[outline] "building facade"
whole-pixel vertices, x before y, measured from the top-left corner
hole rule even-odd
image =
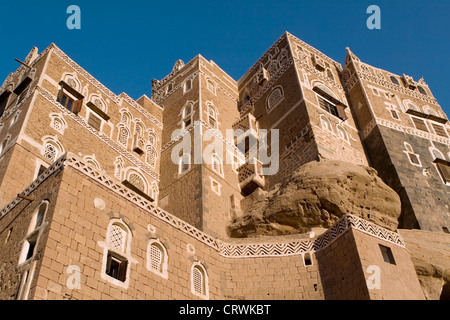
[[[418,82],[425,93],[405,88],[389,91],[387,81],[375,86],[374,80],[361,69],[362,64],[374,72],[380,69],[364,65],[349,50],[344,67],[289,33],[284,33],[238,82],[213,62],[199,55],[187,63],[179,60],[165,79],[152,81],[152,99],[144,95],[136,101],[126,94],[115,95],[53,44],[39,54],[35,47],[19,68],[6,79],[0,90],[0,204],[3,209],[0,213],[0,299],[424,299],[423,293],[408,252],[400,235],[355,216],[346,215],[322,235],[313,237],[308,234],[257,239],[231,239],[227,233],[227,225],[235,218],[244,215],[240,203],[259,190],[266,190],[289,179],[290,174],[304,164],[322,159],[333,159],[376,167],[382,178],[401,195],[404,210],[402,221],[404,227],[448,232],[448,172],[449,144],[446,117],[423,81]],[[423,120],[428,132],[406,130],[408,120],[420,126],[418,120]],[[431,190],[439,193],[427,204],[416,195]],[[393,102],[404,98],[417,108],[413,111]],[[394,109],[401,122],[390,125]],[[398,99],[388,95],[392,91],[399,95]],[[382,273],[380,280],[371,276]],[[405,144],[395,149],[401,139]],[[427,102],[427,109],[418,101]]]

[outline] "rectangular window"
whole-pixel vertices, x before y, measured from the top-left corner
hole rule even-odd
[[[399,118],[398,114],[396,110],[390,109],[390,112],[393,119],[399,120]]]
[[[416,128],[423,131],[428,132],[429,132],[428,128],[425,121],[421,119],[415,117],[411,117],[412,120]]]
[[[339,117],[338,111],[335,105],[334,105],[320,97],[318,97],[319,101],[319,103],[320,107],[329,113],[337,117]]]
[[[68,110],[71,111],[73,106],[74,100],[66,94],[67,93],[62,92],[59,99],[60,104]]]
[[[116,279],[122,282],[125,282],[126,278],[126,274],[128,262],[126,259],[110,252],[108,252],[106,270],[106,274],[111,277]]]
[[[436,164],[439,172],[445,184],[450,184],[450,162],[447,161],[442,159],[435,159],[434,161]]]
[[[98,131],[100,131],[101,126],[102,122],[102,120],[98,117],[93,114],[93,113],[90,113],[88,120],[88,125],[90,126],[94,129]]]
[[[384,261],[386,262],[394,265],[396,264],[393,256],[391,248],[387,247],[388,246],[384,246],[380,244],[379,245]]]
[[[436,134],[443,137],[448,137],[448,135],[443,125],[438,124],[434,123],[432,123],[432,126]]]

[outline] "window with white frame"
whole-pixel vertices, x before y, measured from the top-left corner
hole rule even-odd
[[[184,84],[184,93],[185,93],[191,90],[192,88],[192,79],[187,79]]]
[[[126,148],[128,146],[129,134],[129,129],[124,126],[120,126],[119,129],[117,141]]]
[[[190,169],[191,162],[191,158],[190,154],[186,153],[180,158],[179,163],[179,174],[182,174],[186,172]]]
[[[214,171],[218,174],[222,176],[223,174],[223,167],[222,162],[220,158],[217,154],[213,154],[212,157],[211,164],[213,171]]]
[[[435,149],[431,149],[430,151],[433,157],[433,159],[441,159],[445,160],[445,158],[443,154],[443,153],[438,150],[434,148]]]
[[[182,118],[183,123],[182,125],[183,129],[185,129],[191,126],[193,122],[192,117],[193,119],[193,106],[190,102],[184,109],[182,113]]]
[[[61,150],[59,148],[54,142],[49,141],[45,143],[43,154],[44,157],[51,162],[55,162],[58,158],[60,154]]]
[[[151,146],[156,146],[157,141],[157,137],[155,133],[154,132],[150,132],[148,135],[148,144],[153,145]]]
[[[138,189],[140,191],[143,193],[146,193],[147,188],[144,179],[138,174],[134,172],[132,173],[130,173],[128,177],[128,182]]]
[[[195,295],[200,297],[204,299],[209,299],[208,277],[207,274],[206,270],[202,264],[198,263],[194,263],[191,269],[191,292]]]
[[[448,138],[448,134],[446,130],[444,125],[433,122],[431,122],[431,125],[436,135],[437,135]]]
[[[151,240],[148,245],[147,252],[147,269],[152,272],[164,278],[168,279],[168,256],[167,251],[164,245],[158,240]]]
[[[129,243],[127,242],[131,241],[131,235],[128,229],[121,222],[114,222],[109,226],[107,234],[105,255],[106,254],[103,273],[109,277],[117,281],[117,283],[124,282],[126,281],[128,272],[128,261],[127,254]]]
[[[148,146],[147,148],[146,161],[152,168],[155,168],[156,166],[157,157],[157,153],[156,149],[152,146]]]
[[[211,190],[218,195],[221,196],[221,184],[214,179],[210,177],[211,183]]]
[[[418,154],[414,153],[414,151],[411,145],[410,144],[405,142],[405,144],[404,142],[405,149],[403,152],[407,155],[408,159],[412,165],[420,167],[422,166],[420,159],[420,157]]]
[[[332,128],[330,122],[325,116],[321,116],[320,119],[322,128],[327,130],[332,131]]]
[[[337,132],[339,137],[344,140],[347,141],[348,141],[348,135],[346,131],[342,126],[338,125],[337,128]]]
[[[208,122],[211,127],[215,129],[217,128],[218,121],[217,120],[217,111],[215,107],[211,105],[209,105],[208,108]]]
[[[121,117],[121,121],[124,125],[129,126],[130,126],[131,120],[131,115],[129,113],[125,112],[123,112]]]
[[[19,259],[19,265],[30,261],[35,256],[39,238],[42,228],[45,216],[47,212],[49,203],[47,200],[43,200],[35,212],[32,216],[27,232],[27,234],[23,243],[22,250]]]
[[[214,82],[212,80],[208,79],[207,82],[207,88],[211,93],[216,94],[216,91]]]
[[[414,124],[414,126],[418,129],[422,131],[429,132],[429,130],[428,128],[425,120],[420,118],[411,116],[411,119]]]
[[[90,112],[88,118],[88,122],[87,122],[90,127],[97,131],[101,131],[102,119],[95,114],[96,113]]]

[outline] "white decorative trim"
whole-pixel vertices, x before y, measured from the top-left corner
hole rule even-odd
[[[43,88],[38,86],[37,85],[35,91],[60,110],[65,116],[70,118],[76,122],[80,125],[85,129],[94,135],[107,145],[144,172],[154,179],[159,181],[159,174],[153,170],[131,154],[123,147],[118,143],[117,143],[104,134],[95,130],[91,128],[79,117],[68,111],[62,106],[54,99],[53,95]]]
[[[376,125],[380,125],[395,130],[433,141],[448,145],[450,145],[450,138],[442,137],[432,133],[419,130],[415,128],[409,127],[387,120],[378,118],[374,118],[363,130],[362,133],[363,139],[367,138],[367,137]]]
[[[119,183],[105,174],[95,170],[77,156],[69,152],[55,162],[21,194],[28,196],[49,177],[67,166],[72,168],[113,192],[138,206],[152,216],[166,223],[217,251],[222,256],[228,258],[266,257],[299,255],[305,252],[316,252],[325,248],[350,229],[354,229],[379,239],[404,248],[405,244],[402,238],[399,234],[352,215],[345,215],[329,229],[314,240],[294,240],[289,242],[269,243],[253,243],[237,244],[223,241],[212,237],[194,227],[182,220],[163,210]],[[18,197],[0,211],[0,220],[24,199]]]
[[[147,246],[147,261],[146,266],[147,270],[148,270],[165,279],[168,279],[168,255],[167,250],[163,243],[158,239],[153,239],[151,240],[150,240]],[[163,270],[155,270],[152,266],[152,262],[151,264],[152,259],[150,250],[151,246],[156,244],[157,249],[158,248],[161,252],[162,257],[161,268]]]

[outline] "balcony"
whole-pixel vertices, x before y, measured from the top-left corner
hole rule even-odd
[[[265,185],[265,178],[261,175],[262,169],[262,164],[258,159],[253,158],[253,163],[248,162],[240,167],[238,169],[238,173],[239,185],[242,192],[245,196],[249,195],[259,188],[263,188]]]
[[[258,124],[255,117],[252,114],[248,113],[240,119],[240,120],[233,124],[233,128],[235,131],[240,129],[241,130],[242,130],[245,135],[251,135],[257,139],[259,138],[259,131]]]

